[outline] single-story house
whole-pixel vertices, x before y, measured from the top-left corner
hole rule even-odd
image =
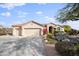
[[[52,30],[57,30],[58,29],[62,31],[64,31],[63,27],[58,25],[57,27],[57,25],[52,23],[46,24],[41,24],[34,21],[31,21],[21,24],[12,25],[13,29],[13,35],[16,36],[24,36],[28,37],[29,36],[37,36],[44,35],[45,30],[47,32],[49,32],[47,33],[54,31]]]

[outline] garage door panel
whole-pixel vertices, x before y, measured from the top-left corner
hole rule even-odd
[[[40,29],[24,29],[24,30],[25,35],[23,36],[39,36],[40,34]]]

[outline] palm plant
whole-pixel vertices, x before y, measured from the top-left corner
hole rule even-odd
[[[75,20],[79,20],[79,3],[70,3],[66,4],[66,6],[62,9],[60,10],[57,16],[57,19],[62,22],[65,22],[70,20],[74,21]]]

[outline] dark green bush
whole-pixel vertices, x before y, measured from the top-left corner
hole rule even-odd
[[[46,43],[49,44],[54,44],[58,41],[56,40],[55,40],[53,35],[50,33],[48,33],[46,38],[48,42]]]
[[[78,44],[76,45],[75,46],[77,55],[79,56],[79,44]]]
[[[60,31],[56,30],[55,29],[54,34],[59,33],[63,33],[63,31]]]
[[[60,55],[67,56],[74,56],[76,54],[76,50],[73,44],[69,42],[60,42],[56,43],[55,47],[57,51],[58,51]]]
[[[78,35],[79,34],[79,30],[71,29],[72,30],[67,33],[70,35]]]

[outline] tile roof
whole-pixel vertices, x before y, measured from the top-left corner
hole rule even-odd
[[[28,23],[32,22],[41,26],[46,26],[44,25],[52,24],[56,26],[59,26],[64,27],[62,25],[58,25],[53,23],[41,24],[35,21],[28,21],[30,22],[26,22],[21,24],[15,24],[11,26],[14,27],[19,27]]]

